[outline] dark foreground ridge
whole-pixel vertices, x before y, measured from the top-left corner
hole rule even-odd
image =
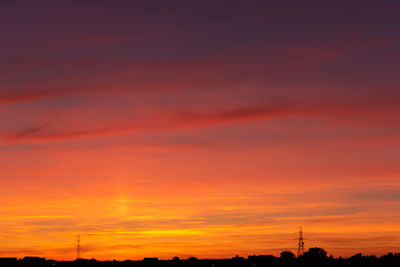
[[[328,257],[326,251],[320,248],[311,248],[303,255],[296,257],[291,251],[285,251],[280,254],[280,258],[270,255],[256,255],[245,258],[237,256],[230,259],[198,259],[193,257],[188,259],[182,260],[176,257],[171,260],[158,260],[158,258],[146,258],[141,261],[133,261],[129,260],[123,261],[98,261],[94,259],[78,259],[74,261],[62,261],[48,260],[38,257],[26,257],[22,259],[12,258],[0,258],[0,266],[14,266],[12,267],[21,266],[62,267],[77,266],[91,266],[142,267],[274,267],[297,266],[301,267],[318,266],[358,266],[362,267],[377,266],[400,266],[400,253],[390,253],[381,257],[371,256],[365,256],[358,254],[348,258],[334,258],[331,256]]]

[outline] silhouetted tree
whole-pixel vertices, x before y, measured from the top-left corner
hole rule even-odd
[[[289,251],[284,251],[280,253],[280,259],[283,266],[289,266],[294,264],[295,260],[295,254]]]
[[[305,265],[303,266],[318,266],[325,265],[327,261],[328,257],[327,256],[327,252],[323,249],[318,247],[314,247],[312,248],[311,248],[301,256],[300,261],[301,262]]]
[[[320,259],[321,260],[327,259],[327,252],[322,248],[316,247],[312,247],[314,248],[310,248],[307,252],[304,253],[304,257],[316,260]]]
[[[280,258],[283,259],[293,259],[295,258],[295,254],[289,251],[284,251],[280,253]]]

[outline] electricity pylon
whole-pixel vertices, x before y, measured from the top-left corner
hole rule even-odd
[[[77,235],[77,245],[76,249],[77,259],[81,258],[80,257],[81,248],[80,243],[80,235]]]
[[[304,247],[303,234],[302,229],[300,226],[299,235],[298,248],[297,257],[299,257],[299,256],[304,254]]]

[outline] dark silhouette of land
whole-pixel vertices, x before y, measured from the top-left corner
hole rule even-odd
[[[335,258],[331,256],[327,257],[327,253],[324,249],[315,247],[310,249],[302,255],[296,257],[291,251],[284,251],[277,257],[270,255],[256,255],[246,258],[237,256],[230,259],[198,259],[193,257],[188,259],[183,260],[176,257],[170,260],[158,260],[158,258],[146,258],[140,261],[133,261],[129,260],[123,261],[98,261],[94,259],[78,259],[74,261],[62,261],[48,260],[38,257],[26,257],[22,259],[12,258],[0,258],[0,266],[32,266],[49,267],[88,266],[95,266],[138,267],[280,267],[291,266],[306,267],[313,266],[317,267],[322,266],[355,266],[359,267],[380,266],[400,266],[400,253],[390,253],[381,257],[371,256],[365,256],[358,254],[348,258]]]

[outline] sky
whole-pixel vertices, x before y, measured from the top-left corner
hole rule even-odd
[[[369,1],[234,1],[130,1],[126,0],[34,1],[5,1],[0,2],[0,257],[8,256],[21,257],[29,255],[57,259],[75,259],[77,234],[81,235],[81,257],[103,259],[141,259],[146,256],[167,259],[174,257],[224,258],[236,255],[270,254],[278,256],[283,249],[296,252],[299,227],[303,227],[305,248],[322,247],[331,255],[347,257],[359,252],[378,255],[400,251],[400,37],[400,2],[395,0]]]

